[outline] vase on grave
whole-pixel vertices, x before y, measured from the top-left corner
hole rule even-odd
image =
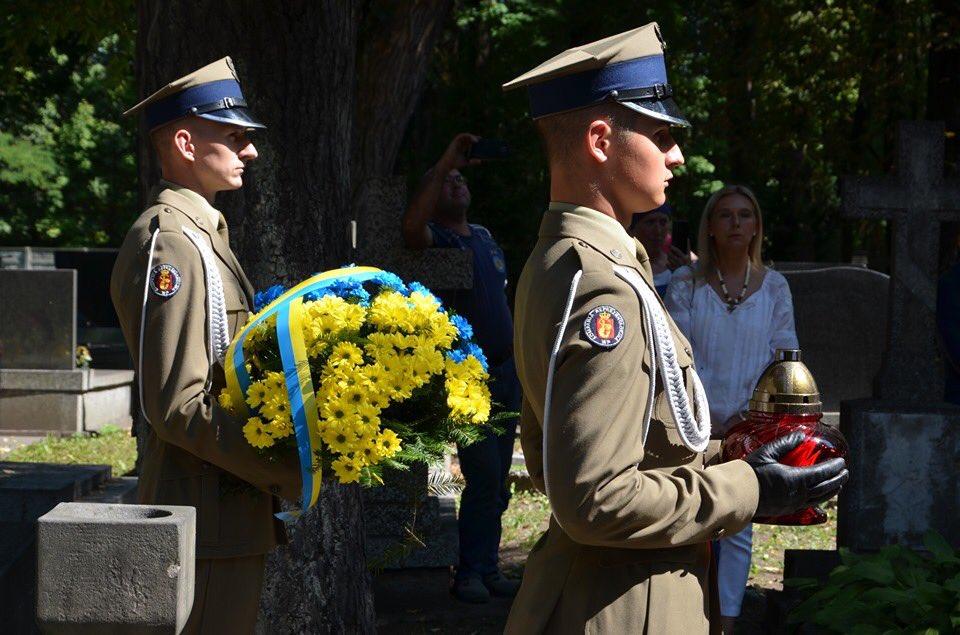
[[[756,385],[746,420],[732,427],[725,436],[721,447],[722,459],[726,461],[742,459],[763,445],[777,438],[799,431],[804,435],[804,442],[779,460],[785,465],[806,467],[837,457],[847,458],[848,447],[843,435],[836,429],[821,423],[822,407],[819,391],[812,375],[801,359],[800,350],[777,349],[774,361],[764,370]],[[816,505],[788,515],[772,517],[756,517],[753,522],[783,525],[814,525],[826,522],[827,514]]]

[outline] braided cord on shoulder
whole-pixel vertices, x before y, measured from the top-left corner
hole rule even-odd
[[[192,241],[199,251],[204,268],[207,293],[207,311],[209,330],[209,346],[211,363],[215,361],[223,362],[230,343],[226,306],[223,284],[219,269],[216,263],[216,257],[211,248],[200,233],[183,226],[184,234]]]
[[[671,331],[665,312],[653,291],[640,277],[638,273],[630,268],[614,266],[615,273],[634,288],[641,302],[647,331],[648,346],[651,351],[651,387],[658,370],[664,382],[664,389],[682,441],[688,449],[698,452],[704,451],[709,441],[711,428],[708,405],[704,390],[695,369],[691,369],[693,376],[693,390],[696,407],[692,408],[685,389],[683,372],[679,365]],[[649,426],[649,419],[652,414],[652,402],[644,416],[644,440]]]

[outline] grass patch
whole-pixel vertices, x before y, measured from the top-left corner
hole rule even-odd
[[[84,464],[111,465],[113,477],[122,476],[133,469],[136,461],[136,441],[128,431],[111,426],[106,426],[97,433],[79,434],[69,437],[50,437],[33,444],[17,448],[4,457],[4,461],[66,464]]]
[[[748,585],[763,588],[782,589],[784,554],[785,549],[836,549],[836,529],[837,509],[835,499],[823,506],[828,515],[828,522],[822,525],[803,527],[795,527],[754,524],[753,555]],[[521,570],[531,548],[547,528],[550,516],[549,504],[545,496],[536,492],[515,492],[502,519],[503,527],[501,543],[501,568],[513,575],[517,575]]]

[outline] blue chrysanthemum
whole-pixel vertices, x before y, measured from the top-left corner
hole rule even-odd
[[[477,358],[485,372],[488,370],[488,362],[481,348],[476,344],[472,342],[467,342],[462,348],[466,355]]]
[[[458,336],[460,340],[465,341],[472,339],[474,333],[472,327],[464,317],[460,315],[453,315],[450,319],[450,321],[456,328],[458,332]]]
[[[458,349],[453,349],[455,350],[448,351],[446,355],[447,359],[456,363],[463,362],[467,357],[466,353],[462,350]]]
[[[256,293],[254,297],[254,311],[258,312],[267,306],[286,291],[282,285],[273,285],[267,289]]]
[[[373,281],[383,286],[399,293],[405,296],[409,296],[409,291],[400,277],[395,274],[388,272],[380,272],[373,277]]]

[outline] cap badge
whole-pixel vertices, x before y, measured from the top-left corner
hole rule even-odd
[[[604,348],[612,348],[616,346],[622,341],[625,331],[625,322],[621,312],[609,305],[600,305],[590,311],[584,321],[583,328],[585,336],[595,345]]]
[[[181,274],[173,265],[164,263],[156,266],[150,271],[150,287],[154,294],[163,298],[167,298],[173,296],[180,288],[182,280]]]

